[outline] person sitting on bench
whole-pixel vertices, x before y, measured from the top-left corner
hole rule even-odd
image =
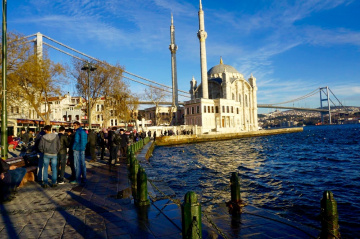
[[[25,168],[17,168],[16,166],[7,164],[3,159],[0,159],[0,202],[5,202],[10,201],[16,197],[10,194],[16,194],[16,189],[20,184],[27,171],[26,170]]]

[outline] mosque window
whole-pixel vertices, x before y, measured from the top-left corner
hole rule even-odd
[[[200,113],[200,106],[197,106],[197,113]]]
[[[188,116],[189,114],[189,107],[185,109],[187,110],[186,113]]]
[[[194,107],[192,107],[192,114],[194,114]]]
[[[222,106],[222,112],[225,113],[225,106]]]
[[[212,113],[214,113],[214,106],[212,106],[211,109],[212,109]]]
[[[219,109],[218,106],[215,106],[215,112],[218,113],[219,113]]]
[[[227,106],[227,113],[229,113],[229,106]]]
[[[239,114],[239,108],[237,108],[237,114]]]
[[[208,106],[208,113],[210,113],[210,106]]]
[[[233,106],[231,106],[231,113],[233,113]]]
[[[206,113],[206,106],[204,106],[204,113]]]

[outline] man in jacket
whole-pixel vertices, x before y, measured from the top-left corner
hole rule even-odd
[[[87,135],[85,131],[86,130],[83,130],[78,121],[77,121],[73,124],[76,131],[75,134],[73,148],[74,159],[74,163],[76,175],[76,181],[73,181],[70,183],[75,184],[86,183],[86,167],[85,156],[85,152],[87,141]]]
[[[42,136],[40,140],[38,148],[39,150],[42,154],[42,158],[41,163],[39,170],[39,174],[40,178],[42,178],[43,181],[42,186],[43,188],[47,188],[48,184],[48,167],[50,160],[51,162],[52,176],[52,187],[56,187],[57,186],[56,181],[57,183],[57,156],[59,152],[60,148],[60,142],[59,138],[56,134],[52,133],[50,125],[46,125],[44,128],[45,135]]]
[[[17,188],[21,182],[23,178],[26,173],[26,169],[24,168],[17,168],[16,166],[7,164],[3,159],[0,159],[0,202],[4,203],[12,200],[16,196],[11,195],[11,193],[15,193]]]
[[[59,129],[58,138],[59,136],[60,142],[60,149],[57,157],[58,163],[57,169],[58,171],[58,184],[63,184],[64,182],[64,176],[66,164],[66,162],[67,148],[69,147],[69,143],[67,135],[65,133],[65,129],[62,125]]]

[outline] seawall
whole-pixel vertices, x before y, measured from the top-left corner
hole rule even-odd
[[[302,127],[298,127],[294,128],[289,128],[275,129],[263,130],[248,132],[235,133],[217,134],[213,134],[191,135],[186,135],[168,136],[156,137],[156,146],[166,146],[182,144],[188,144],[201,142],[216,141],[233,139],[251,137],[255,137],[272,135],[288,133],[295,133],[304,131]]]

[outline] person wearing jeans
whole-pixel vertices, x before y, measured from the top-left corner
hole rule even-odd
[[[87,135],[85,131],[86,130],[83,130],[78,121],[77,121],[73,124],[76,131],[75,133],[74,140],[73,149],[74,153],[74,163],[76,174],[76,181],[73,181],[70,183],[75,184],[86,183],[86,169],[85,156],[85,152],[87,141]]]
[[[59,134],[58,134],[60,141],[60,148],[59,153],[57,157],[58,165],[57,164],[58,176],[58,182],[59,184],[63,184],[64,182],[64,176],[66,164],[66,161],[67,149],[69,146],[68,137],[65,133],[65,129],[62,125],[59,129]]]
[[[42,157],[39,164],[39,175],[41,175],[43,180],[42,187],[45,188],[48,186],[48,166],[51,159],[52,173],[52,185],[50,186],[54,187],[57,186],[57,154],[59,153],[60,147],[60,141],[58,135],[54,133],[52,133],[50,125],[45,125],[44,130],[46,134],[45,135],[41,137],[38,148],[41,153],[42,153]]]

